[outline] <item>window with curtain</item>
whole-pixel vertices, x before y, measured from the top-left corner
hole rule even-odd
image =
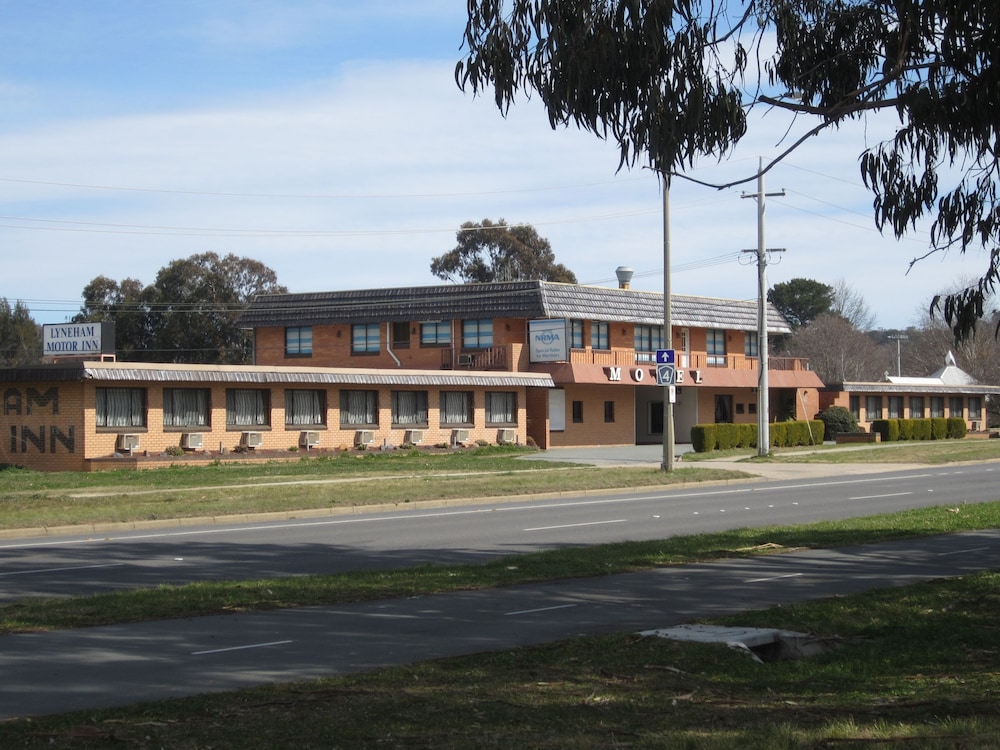
[[[949,398],[949,416],[951,417],[964,418],[964,399],[960,396]]]
[[[391,396],[391,417],[393,425],[404,426],[426,426],[428,422],[428,395],[426,391],[392,391]]]
[[[312,352],[312,329],[309,325],[299,327],[289,327],[285,329],[285,355],[291,357],[311,356]]]
[[[725,331],[720,329],[708,329],[706,332],[706,343],[707,365],[724,367],[727,365],[726,350],[726,338]]]
[[[665,349],[663,338],[663,326],[658,326],[642,324],[636,324],[634,331],[634,347],[636,352],[654,352],[660,349]],[[651,358],[647,358],[643,361],[650,361]]]
[[[758,333],[755,331],[746,331],[744,340],[745,348],[745,357],[759,357],[759,352]]]
[[[340,422],[342,426],[378,426],[378,392],[367,390],[346,390],[340,392]]]
[[[898,419],[903,417],[903,397],[899,396],[889,396],[888,407],[888,417],[891,419]]]
[[[462,347],[467,349],[484,348],[489,348],[493,346],[493,323],[492,319],[471,319],[462,321]]]
[[[584,321],[575,319],[570,321],[570,344],[571,348],[582,349],[585,347],[584,328]]]
[[[869,421],[880,419],[882,419],[882,397],[878,395],[870,395],[866,397],[866,420]]]
[[[371,323],[367,324],[356,324],[352,325],[352,354],[377,354],[380,350],[380,326],[376,323]]]
[[[517,404],[515,392],[486,392],[486,424],[491,425],[512,425],[517,423]]]
[[[591,348],[598,350],[610,350],[609,337],[609,326],[607,322],[592,321],[590,325],[591,329]]]
[[[142,388],[96,388],[96,426],[110,428],[134,428],[147,426],[146,389]]]
[[[969,413],[968,418],[971,420],[981,420],[982,416],[982,402],[981,397],[975,396],[970,396],[968,400],[968,407]]]
[[[326,394],[324,390],[306,389],[286,389],[285,394],[285,426],[318,426],[326,424]]]
[[[185,428],[194,427],[201,428],[210,426],[210,416],[209,412],[210,398],[209,390],[200,388],[164,388],[163,421],[165,428]]]
[[[909,405],[910,419],[925,418],[925,413],[924,398],[922,397],[914,396],[909,399],[910,407]]]
[[[270,391],[261,389],[226,389],[226,424],[230,427],[258,427],[270,425]]]
[[[451,341],[451,325],[449,321],[421,322],[420,329],[420,343],[421,347],[442,347],[450,345]]]
[[[440,421],[441,425],[468,425],[473,423],[473,393],[462,391],[441,391]]]
[[[944,397],[930,397],[930,418],[940,418],[945,416],[944,409]]]
[[[860,396],[856,395],[849,395],[849,409],[856,420],[860,420]]]

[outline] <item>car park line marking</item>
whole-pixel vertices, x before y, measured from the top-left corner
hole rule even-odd
[[[560,605],[542,608],[517,611],[504,613],[505,616],[512,616],[542,612],[576,607],[576,604],[568,604],[564,605]]]
[[[121,567],[125,563],[110,563],[106,564],[98,564],[82,566],[56,567],[58,568],[38,569],[0,573],[0,577],[9,577],[23,575],[42,574],[104,568]]]
[[[793,573],[789,574],[785,574],[776,576],[745,580],[744,583],[752,583],[767,582],[804,576],[804,573]]]
[[[867,496],[861,496],[849,497],[848,499],[852,501],[861,500],[878,499],[892,497],[905,496],[915,494],[912,492],[908,491],[906,492],[901,492]]]
[[[613,520],[580,523],[559,525],[541,527],[527,528],[523,529],[523,531],[528,532],[560,529],[581,527],[612,524],[627,522],[627,519],[615,519]]]
[[[193,656],[209,655],[213,654],[245,650],[290,644],[293,640],[283,640],[264,643],[252,644],[223,648],[191,652]]]

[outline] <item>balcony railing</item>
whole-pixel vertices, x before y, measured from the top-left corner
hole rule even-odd
[[[509,370],[509,360],[507,347],[502,345],[478,349],[464,349],[456,351],[450,348],[442,350],[442,369],[490,370]]]
[[[592,349],[572,349],[570,355],[570,363],[593,364],[608,366],[629,367],[638,364],[655,364],[655,352],[639,352],[629,349],[596,350]],[[677,352],[677,366],[684,369],[725,368],[739,370],[758,370],[760,359],[742,354],[710,355],[703,353],[687,353]],[[793,357],[778,357],[771,355],[769,359],[769,370],[806,371],[810,369],[808,359]]]

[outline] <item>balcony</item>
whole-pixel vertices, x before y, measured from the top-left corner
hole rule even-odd
[[[491,370],[499,370],[506,371],[509,367],[509,360],[507,346],[497,346],[479,349],[467,349],[457,350],[450,348],[442,350],[442,369]]]
[[[571,349],[569,362],[574,363],[618,367],[631,367],[637,364],[655,364],[655,352],[637,352],[631,349],[613,349],[605,350],[583,349]],[[758,357],[748,357],[744,354],[710,355],[703,353],[694,353],[686,354],[678,351],[677,367],[694,370],[713,368],[725,368],[739,370],[758,370]],[[771,355],[769,359],[769,369],[773,371],[809,371],[808,359],[792,357],[778,357]]]

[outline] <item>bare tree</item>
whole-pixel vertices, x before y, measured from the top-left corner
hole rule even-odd
[[[875,316],[860,293],[841,276],[833,285],[833,293],[830,311],[843,318],[859,331],[868,331],[873,329],[875,325]]]

